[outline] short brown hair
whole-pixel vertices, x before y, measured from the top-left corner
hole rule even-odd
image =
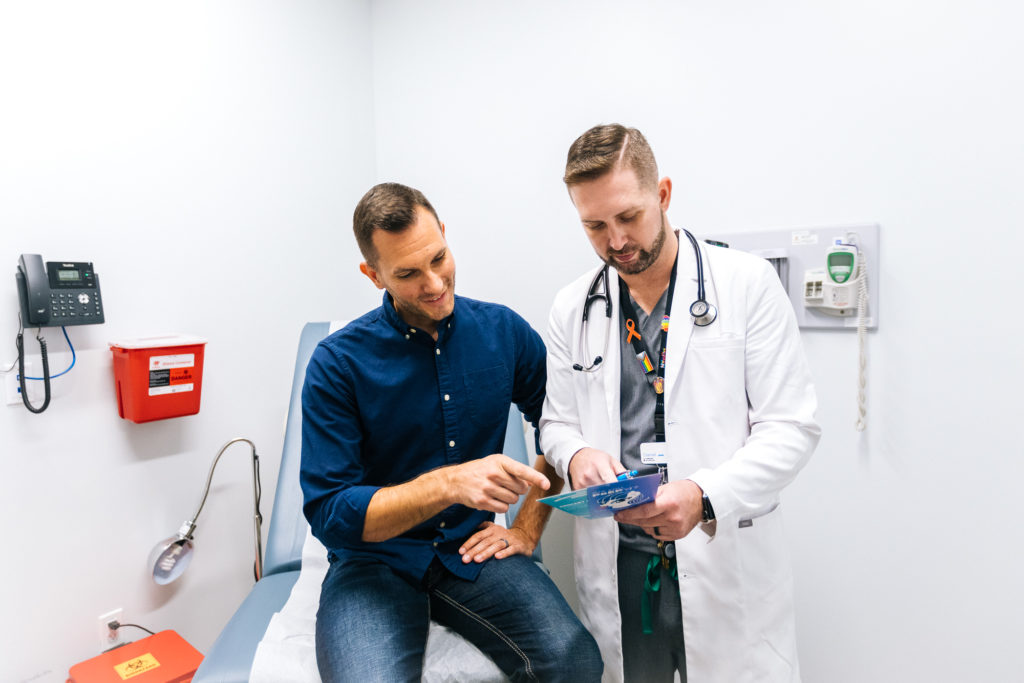
[[[614,170],[621,164],[634,170],[642,187],[657,188],[658,171],[653,152],[642,133],[634,128],[628,128],[620,124],[607,124],[593,127],[576,139],[569,149],[563,181],[569,186],[596,179]]]
[[[422,192],[410,187],[397,183],[381,183],[371,188],[358,203],[353,215],[353,229],[359,249],[368,263],[374,264],[378,255],[373,243],[373,233],[378,230],[399,233],[411,226],[416,220],[416,207],[422,207],[428,210],[438,222],[437,213]]]

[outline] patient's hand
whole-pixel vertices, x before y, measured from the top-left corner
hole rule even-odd
[[[503,454],[498,453],[452,466],[439,468],[436,472],[447,478],[446,490],[450,493],[451,502],[458,503],[475,509],[504,514],[532,485],[546,491],[550,486],[550,481],[539,471]]]
[[[459,549],[463,563],[477,562],[482,563],[493,556],[497,559],[502,559],[517,554],[532,555],[536,546],[536,541],[525,532],[514,527],[508,529],[488,521],[481,524],[478,531],[465,542]]]

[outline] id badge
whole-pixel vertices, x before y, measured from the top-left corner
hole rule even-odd
[[[646,465],[668,465],[667,452],[667,444],[664,442],[645,442],[640,445],[641,462]]]

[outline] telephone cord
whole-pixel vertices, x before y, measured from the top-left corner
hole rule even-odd
[[[51,392],[47,350],[46,341],[38,332],[36,337],[39,344],[43,370],[44,392],[44,400],[42,405],[38,408],[32,405],[28,397],[25,381],[24,368],[25,357],[24,348],[23,333],[19,332],[16,341],[18,352],[19,374],[19,384],[23,403],[30,412],[38,414],[46,410],[50,402]]]
[[[75,365],[77,356],[75,349],[70,339],[65,327],[62,326],[62,331],[72,353],[72,357],[70,365],[64,370],[56,374],[49,377],[50,380],[68,373]],[[28,380],[33,380],[42,381],[47,378],[41,377],[24,377]]]

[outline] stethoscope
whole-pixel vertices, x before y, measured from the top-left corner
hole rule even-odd
[[[605,265],[594,278],[588,290],[582,315],[581,336],[582,358],[591,357],[589,350],[587,328],[591,307],[595,302],[603,301],[608,322],[604,342],[604,348],[608,348],[608,343],[612,326],[611,321],[612,306],[609,287],[609,266]],[[697,299],[690,304],[689,311],[695,326],[704,327],[714,322],[717,317],[717,309],[706,300],[703,261],[700,248],[695,237],[688,230],[682,229],[691,244],[695,255],[697,275]],[[583,372],[594,372],[601,364],[604,358],[598,354],[589,365],[573,364],[573,370]]]

